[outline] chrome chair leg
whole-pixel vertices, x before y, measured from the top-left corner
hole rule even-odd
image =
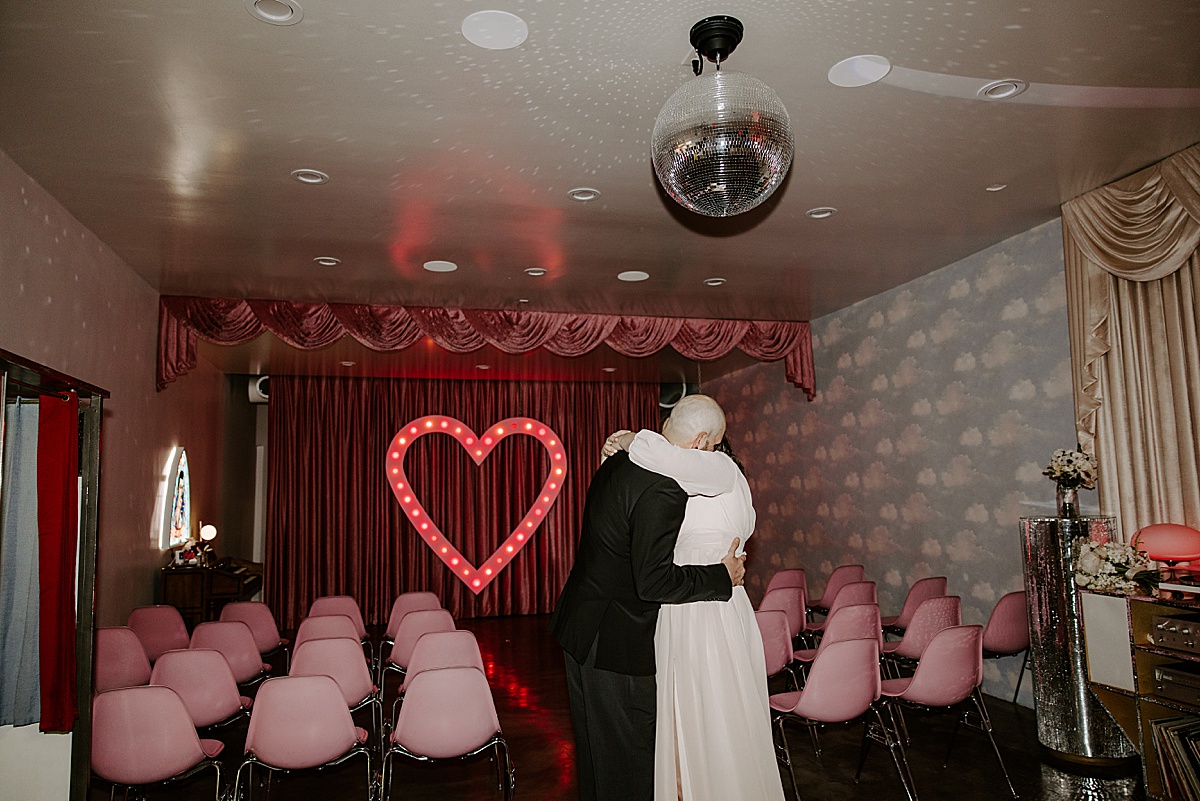
[[[1023,678],[1024,675],[1028,667],[1029,657],[1029,649],[1025,649],[1022,665],[1018,675],[1018,681],[1013,696],[1012,702],[1016,704]]]
[[[787,766],[792,788],[792,793],[794,801],[800,801],[800,797],[798,791],[798,784],[796,779],[784,728],[784,715],[777,715],[776,719],[781,745],[776,745],[776,754],[778,760],[784,762]]]
[[[1019,797],[1013,785],[997,744],[995,740],[990,719],[980,688],[976,687],[972,694],[972,698],[974,702],[981,721],[980,727],[989,739],[1011,794],[1015,800]]]

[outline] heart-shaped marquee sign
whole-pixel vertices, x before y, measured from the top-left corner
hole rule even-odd
[[[512,561],[532,537],[560,493],[567,470],[567,459],[561,440],[550,427],[532,418],[520,417],[508,418],[492,426],[479,436],[469,426],[454,418],[438,415],[430,415],[409,422],[398,431],[389,445],[385,467],[390,487],[408,519],[425,542],[467,587],[478,594]],[[550,455],[550,470],[537,498],[525,515],[495,551],[478,567],[470,563],[444,535],[413,492],[403,467],[404,457],[409,447],[420,437],[435,433],[447,434],[455,438],[478,466],[504,438],[515,435],[528,435],[539,441]]]

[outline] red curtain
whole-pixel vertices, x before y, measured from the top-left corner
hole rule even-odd
[[[73,392],[65,398],[41,397],[39,404],[39,417],[37,474],[39,547],[39,628],[41,712],[40,729],[46,732],[66,732],[72,729],[76,715],[75,652],[76,625],[75,610],[77,531],[77,483],[79,475],[79,400]]]
[[[394,596],[408,590],[431,590],[457,618],[551,612],[572,565],[587,487],[597,465],[603,438],[617,428],[658,427],[657,384],[625,384],[477,381],[432,381],[273,376],[269,409],[269,461],[265,596],[285,628],[296,627],[317,595],[347,594],[357,598],[368,624],[385,624]],[[402,513],[384,474],[386,450],[393,436],[409,421],[431,413],[453,416],[479,432],[507,417],[529,416],[547,424],[560,435],[568,455],[568,478],[549,516],[512,563],[477,597],[431,552]],[[546,451],[529,436],[506,438],[479,467],[452,437],[434,434],[415,441],[403,464],[411,485],[431,517],[475,566],[483,562],[527,512],[550,467]]]
[[[710,361],[721,358],[735,347],[759,361],[785,360],[786,378],[812,398],[816,394],[810,323],[669,318],[452,309],[178,297],[162,297],[160,303],[157,387],[161,389],[196,365],[196,337],[215,344],[238,345],[269,331],[290,346],[306,350],[325,347],[348,335],[371,349],[385,351],[406,349],[426,336],[451,353],[468,353],[489,344],[512,355],[543,347],[558,356],[579,356],[603,344],[628,357],[645,357],[669,346],[691,360]]]

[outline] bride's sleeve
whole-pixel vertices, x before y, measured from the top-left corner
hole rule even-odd
[[[636,434],[629,448],[630,458],[639,467],[673,478],[688,495],[716,496],[733,491],[739,471],[735,463],[723,453],[682,448],[672,444],[662,435],[652,431],[643,429]]]

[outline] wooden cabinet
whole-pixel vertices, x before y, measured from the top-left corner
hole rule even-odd
[[[1193,652],[1184,642],[1195,642],[1200,648],[1200,638],[1177,637],[1180,647],[1165,647],[1164,640],[1172,628],[1182,628],[1194,619],[1200,632],[1200,600],[1189,594],[1186,601],[1161,598],[1131,597],[1127,599],[1130,649],[1134,679],[1133,692],[1098,683],[1092,685],[1106,706],[1135,742],[1143,758],[1145,788],[1149,797],[1174,801],[1200,797],[1200,652]],[[1198,690],[1194,700],[1165,696],[1156,670],[1164,667],[1186,670],[1196,668]],[[1183,786],[1190,783],[1193,789]]]
[[[227,558],[213,567],[166,567],[162,569],[161,602],[177,607],[190,631],[197,623],[218,619],[222,607],[227,603],[250,599],[262,588],[262,564]]]

